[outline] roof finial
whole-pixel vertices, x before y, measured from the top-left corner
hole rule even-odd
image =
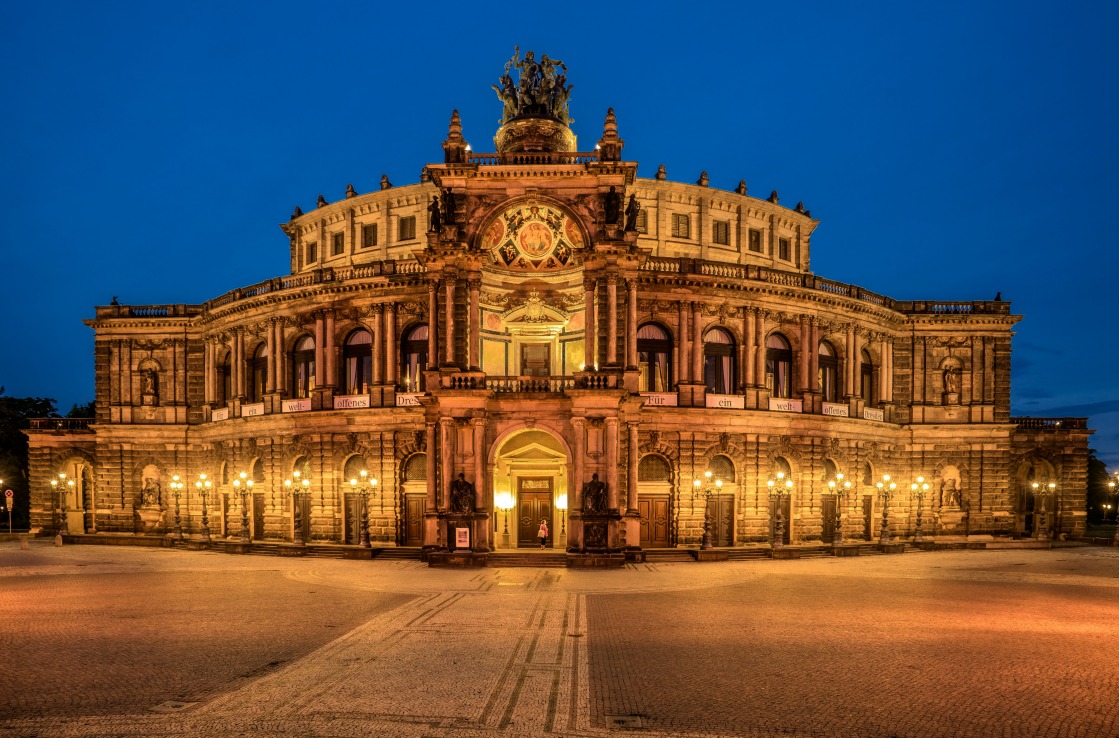
[[[380,186],[382,190],[386,190],[392,188],[393,186],[386,174],[382,174],[380,182]]]
[[[667,179],[667,177],[665,165],[663,163],[659,165],[654,179],[662,181]]]
[[[606,115],[602,137],[597,145],[599,152],[599,161],[620,161],[624,141],[619,138],[614,110],[611,106]]]
[[[779,203],[778,192],[775,188],[771,193],[770,197],[768,199],[769,202],[776,204]]]
[[[352,198],[358,196],[355,189],[351,182],[350,184],[347,184],[345,192],[345,198]]]
[[[330,203],[327,202],[322,194],[319,194],[317,200],[316,205],[319,209],[326,206]]]
[[[462,127],[459,113],[456,108],[452,113],[449,124],[447,139],[442,143],[445,154],[445,163],[466,163],[467,146],[462,134]]]
[[[744,179],[741,179],[735,191],[738,194],[743,195],[747,195],[747,188],[746,183]]]
[[[709,179],[708,174],[706,170],[703,170],[697,182],[698,185],[704,187],[709,187]]]

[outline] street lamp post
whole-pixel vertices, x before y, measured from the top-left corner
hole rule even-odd
[[[830,491],[835,494],[836,500],[835,525],[835,530],[833,541],[833,546],[842,546],[844,542],[843,539],[843,512],[845,499],[847,494],[851,488],[851,482],[844,479],[843,473],[837,473],[835,480],[828,480],[828,486]]]
[[[1038,540],[1049,540],[1048,525],[1048,499],[1055,495],[1056,483],[1040,484],[1034,481],[1032,484],[1035,500],[1041,499],[1041,507]]]
[[[52,490],[57,488],[59,496],[60,518],[58,536],[69,535],[66,501],[66,497],[69,492],[74,489],[75,484],[73,479],[68,479],[66,473],[59,473],[57,479],[51,480]]]
[[[566,530],[565,525],[566,517],[566,513],[568,505],[568,497],[566,493],[562,493],[557,497],[556,506],[561,512],[561,528],[560,537],[564,547],[566,544]]]
[[[180,499],[184,485],[178,474],[173,474],[170,484],[175,501],[174,536],[174,540],[179,541],[183,540],[180,509]]]
[[[251,535],[249,525],[247,503],[247,499],[252,490],[254,482],[243,470],[233,482],[234,487],[241,499],[242,522],[240,534],[240,543],[251,543]]]
[[[1108,484],[1109,488],[1109,495],[1116,495],[1116,509],[1119,511],[1119,472],[1115,472],[1115,479],[1109,480]],[[1116,528],[1112,539],[1114,545],[1119,545],[1119,512],[1116,512]],[[1106,513],[1105,515],[1105,522],[1106,520]]]
[[[786,478],[784,471],[778,471],[775,479],[769,479],[767,483],[770,501],[774,504],[774,536],[771,542],[771,548],[778,549],[784,544],[784,515],[783,511],[784,501],[792,492],[793,484],[792,480]]]
[[[206,474],[202,473],[199,478],[195,483],[196,489],[201,497],[202,505],[202,518],[201,541],[207,544],[211,542],[211,535],[209,525],[207,502],[208,495],[212,486],[212,481],[208,479]]]
[[[360,487],[358,478],[351,478],[349,481],[351,486],[351,490],[357,492],[361,495],[360,516],[360,531],[359,535],[360,545],[365,548],[371,548],[369,530],[369,521],[367,499],[368,489],[367,484],[368,478],[368,474],[367,470],[363,469],[359,472],[360,478]],[[376,479],[372,479],[371,483],[374,487],[377,481]]]
[[[876,485],[883,504],[881,528],[879,542],[882,546],[891,543],[891,539],[888,514],[889,507],[889,503],[896,490],[896,482],[891,481],[890,474],[885,474],[882,479]]]
[[[925,480],[924,476],[918,476],[916,482],[911,484],[911,491],[917,505],[915,534],[913,540],[918,543],[923,541],[922,526],[922,502],[929,488],[929,484]]]
[[[503,513],[504,526],[503,531],[503,543],[504,547],[509,547],[508,513],[514,506],[514,501],[512,495],[508,492],[499,492],[495,497],[495,504]]]

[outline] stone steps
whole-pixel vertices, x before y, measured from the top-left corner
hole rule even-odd
[[[487,557],[486,566],[494,568],[532,567],[537,568],[567,568],[568,564],[566,553],[543,553],[539,554],[521,553],[489,553]]]

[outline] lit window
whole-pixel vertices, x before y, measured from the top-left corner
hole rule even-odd
[[[247,401],[253,403],[261,401],[266,388],[268,359],[266,345],[262,343],[256,348],[248,362],[248,369],[249,385],[247,389]]]
[[[773,397],[780,398],[790,398],[792,393],[791,382],[791,374],[792,354],[790,346],[786,338],[777,332],[767,337],[766,346],[766,385]]]
[[[423,392],[425,385],[423,371],[428,367],[428,324],[420,324],[411,328],[405,333],[400,345],[400,380],[405,392]]]
[[[838,373],[838,364],[834,349],[827,341],[821,341],[818,350],[818,387],[824,402],[836,402],[838,397],[837,377]]]
[[[720,328],[713,328],[704,335],[704,379],[708,393],[719,394],[728,394],[734,391],[735,362],[735,342],[730,333]]]
[[[292,394],[294,398],[299,399],[310,397],[311,392],[315,389],[315,346],[314,339],[308,336],[297,341],[292,353]]]
[[[372,338],[370,333],[362,328],[352,332],[346,340],[343,350],[343,364],[345,373],[343,384],[346,394],[364,394],[368,392],[372,381]]]
[[[637,345],[640,391],[655,392],[666,392],[671,390],[672,386],[671,370],[673,345],[670,335],[667,330],[658,325],[649,323],[641,326],[637,333]]]
[[[640,459],[638,470],[638,480],[642,482],[672,482],[671,469],[668,461],[661,456],[656,454],[649,454]]]

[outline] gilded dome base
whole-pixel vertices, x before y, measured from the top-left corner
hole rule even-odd
[[[566,125],[552,118],[525,117],[512,119],[500,127],[494,138],[497,152],[501,154],[524,152],[576,152],[576,137]]]

